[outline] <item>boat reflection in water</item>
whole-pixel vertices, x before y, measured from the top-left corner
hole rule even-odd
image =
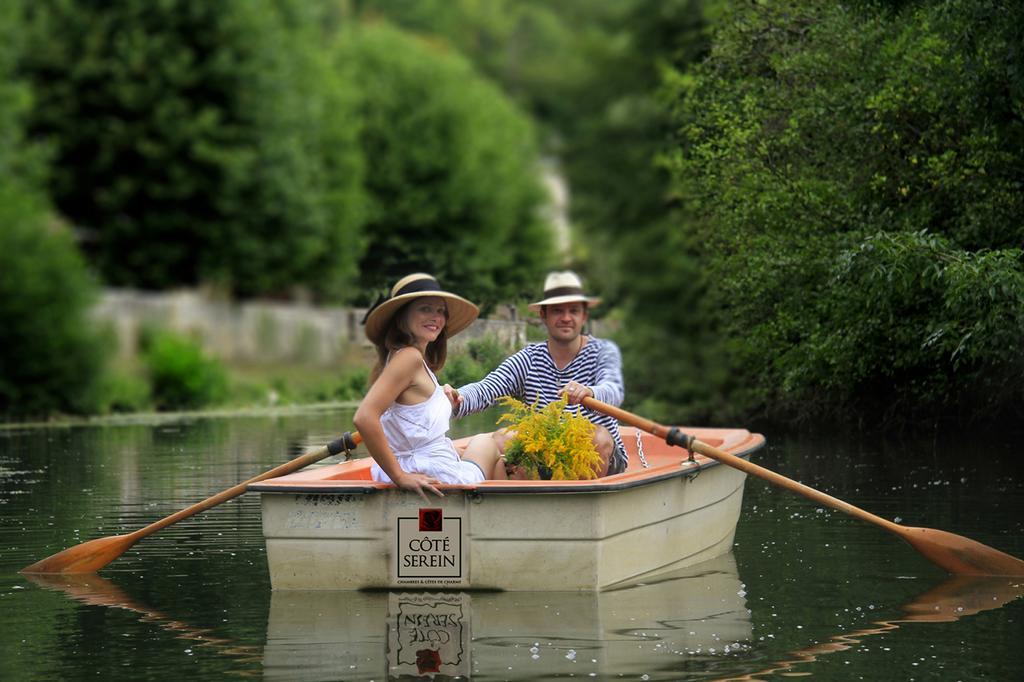
[[[272,594],[263,676],[278,679],[373,679],[426,676],[507,678],[636,674],[685,669],[687,658],[717,657],[722,651],[739,653],[751,640],[751,620],[732,553],[663,577],[656,582],[603,592],[345,592],[277,591]]]

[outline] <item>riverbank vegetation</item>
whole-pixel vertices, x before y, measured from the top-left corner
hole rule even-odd
[[[778,417],[892,423],[950,419],[960,422],[1018,416],[1024,389],[1024,355],[1020,343],[1024,329],[1024,194],[1020,193],[1024,167],[1024,79],[1020,51],[1024,13],[1019,4],[958,0],[890,5],[788,2],[742,5],[718,29],[708,58],[688,71],[671,74],[664,85],[677,136],[667,157],[679,206],[677,224],[684,228],[702,265],[702,318],[714,325],[728,373],[720,388],[741,408]],[[686,282],[669,277],[667,283],[682,288]]]
[[[97,370],[86,375],[90,381],[85,388],[74,382],[75,375],[63,375],[71,389],[67,394],[84,402],[63,405],[57,410],[27,410],[19,414],[30,418],[49,415],[62,422],[70,415],[103,416],[134,413],[174,412],[291,407],[359,402],[367,389],[369,372],[375,357],[371,348],[356,345],[337,362],[330,366],[297,360],[271,362],[223,361],[208,353],[196,338],[155,326],[145,329],[135,356],[109,355],[103,363],[78,363]],[[493,337],[485,336],[452,347],[445,367],[438,377],[441,382],[459,386],[479,380],[515,350]],[[14,393],[13,388],[5,386],[6,395],[15,395],[27,405],[46,405],[38,402],[39,388]],[[101,358],[100,345],[114,338],[101,330],[92,337],[96,344],[82,346]],[[26,375],[52,354],[38,352],[24,363]],[[38,386],[37,382],[27,381],[24,385],[30,388]],[[58,390],[54,385],[42,385],[43,389]]]
[[[97,415],[138,412],[196,410],[286,406],[357,401],[366,390],[368,357],[353,357],[337,366],[329,368],[303,363],[231,363],[220,360],[206,352],[196,339],[155,327],[147,332],[137,357],[111,359],[104,374],[100,401],[90,412]]]
[[[100,385],[132,397],[131,381],[110,380],[82,317],[92,282],[156,288],[201,284],[233,296],[366,303],[399,274],[423,268],[485,306],[532,299],[549,266],[574,266],[602,296],[620,332],[630,407],[661,421],[753,424],[760,419],[897,428],[1019,419],[1024,397],[1024,63],[1024,11],[1018,3],[996,0],[731,3],[724,0],[456,0],[384,1],[227,0],[220,3],[42,0],[3,3],[0,102],[0,178],[4,272],[30,272],[18,260],[30,252],[40,276],[3,277],[4,296],[25,302],[0,308],[6,339],[0,389],[0,413],[87,411],[115,403]],[[555,253],[537,165],[540,156],[554,157],[571,190],[572,251]],[[452,375],[477,373],[501,355],[479,350],[453,362]],[[45,256],[13,244],[27,234],[61,243]],[[309,395],[259,378],[251,395]],[[51,320],[52,337],[40,344],[28,319]],[[29,282],[50,280],[75,296],[29,288]],[[65,307],[51,315],[28,313],[59,297]],[[17,373],[53,365],[52,377]]]

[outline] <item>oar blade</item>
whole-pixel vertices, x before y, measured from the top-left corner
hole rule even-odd
[[[956,534],[936,529],[913,527],[904,527],[901,536],[924,556],[950,573],[960,575],[1024,577],[1024,561],[976,541]]]
[[[136,533],[98,538],[72,547],[50,556],[20,570],[20,572],[26,574],[83,574],[92,573],[102,568],[121,555],[137,541]]]

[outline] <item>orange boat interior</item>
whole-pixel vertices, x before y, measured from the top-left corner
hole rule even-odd
[[[610,488],[676,473],[685,468],[693,471],[717,463],[701,454],[691,453],[683,449],[669,445],[663,440],[653,435],[641,432],[638,441],[637,430],[631,427],[621,427],[620,432],[629,457],[629,467],[622,473],[596,480],[562,481],[522,481],[490,480],[474,485],[440,486],[444,489],[479,489],[516,487],[526,489],[542,488],[557,484],[559,488],[606,486]],[[366,456],[339,463],[315,465],[289,475],[263,481],[256,484],[258,490],[265,492],[277,491],[286,492],[291,488],[304,488],[311,485],[341,491],[350,486],[386,489],[392,485],[372,481],[370,470],[372,459]],[[707,444],[739,456],[751,452],[763,446],[764,438],[759,434],[752,434],[743,429],[723,429],[696,428],[683,430]],[[642,449],[643,460],[638,452]]]

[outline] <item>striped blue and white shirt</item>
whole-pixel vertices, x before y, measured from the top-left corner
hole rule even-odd
[[[510,396],[529,404],[536,402],[540,408],[560,399],[559,390],[572,380],[591,388],[597,400],[617,406],[622,403],[624,396],[624,384],[621,371],[621,354],[616,344],[607,340],[588,337],[588,341],[573,360],[562,371],[556,367],[545,342],[531,344],[509,357],[481,381],[469,384],[458,389],[462,402],[454,416],[461,417],[481,411],[491,406],[502,396]],[[608,429],[616,444],[616,457],[624,457],[625,449],[619,433],[618,422],[610,416],[574,405],[566,409],[585,416],[592,422]]]

